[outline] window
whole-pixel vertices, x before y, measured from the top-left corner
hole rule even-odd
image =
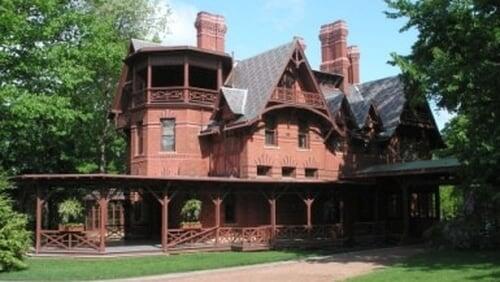
[[[271,166],[257,166],[257,175],[260,176],[271,176]]]
[[[307,122],[303,120],[299,120],[298,123],[298,144],[299,148],[304,149],[308,149],[309,147],[309,130]]]
[[[236,209],[235,198],[233,194],[228,194],[224,200],[224,223],[236,223]]]
[[[274,117],[267,117],[265,121],[265,145],[274,146],[278,145],[277,144],[277,137],[276,132],[277,134],[276,127],[276,121]]]
[[[143,125],[142,121],[141,121],[137,123],[136,127],[137,147],[136,149],[137,155],[142,155],[144,150],[143,133]]]
[[[169,119],[162,119],[161,122],[162,129],[161,142],[161,150],[164,151],[168,151],[170,152],[175,151],[175,119],[171,118]]]
[[[305,168],[305,177],[308,178],[318,178],[318,170],[315,168]]]
[[[295,174],[296,169],[293,167],[282,167],[282,177],[295,177],[296,173]]]

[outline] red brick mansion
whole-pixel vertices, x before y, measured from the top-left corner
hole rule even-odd
[[[360,50],[355,46],[348,46],[348,29],[345,22],[338,21],[320,26],[321,64],[317,70],[309,64],[302,39],[298,38],[249,58],[236,60],[225,52],[226,23],[222,16],[200,11],[196,20],[197,46],[170,46],[132,39],[126,56],[110,116],[126,137],[128,148],[128,173],[123,175],[99,174],[20,175],[17,182],[36,190],[36,252],[112,252],[114,246],[124,246],[126,242],[141,242],[152,251],[174,251],[186,249],[234,249],[238,250],[300,246],[327,246],[381,244],[421,236],[422,232],[439,219],[439,184],[453,180],[453,171],[457,164],[447,160],[431,160],[431,150],[444,146],[428,103],[410,103],[411,93],[407,93],[403,80],[396,76],[368,82],[360,82]],[[85,230],[72,232],[59,230],[48,218],[50,203],[59,187],[87,189],[82,199],[86,204]],[[183,227],[182,208],[190,198],[201,201],[200,226]]]

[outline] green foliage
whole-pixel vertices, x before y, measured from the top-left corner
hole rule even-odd
[[[198,222],[202,207],[202,203],[200,200],[194,199],[190,199],[185,202],[181,210],[181,215],[184,221],[187,222]]]
[[[58,212],[61,219],[61,223],[64,224],[78,224],[82,223],[84,209],[80,201],[75,198],[70,198],[72,199],[67,199],[60,203],[58,207]]]
[[[458,215],[460,207],[462,206],[462,198],[460,194],[458,194],[462,191],[453,186],[441,186],[440,189],[440,194],[441,216],[445,219],[449,219],[453,218]]]
[[[418,39],[413,45],[411,54],[407,56],[393,54],[394,63],[400,66],[411,87],[436,100],[438,105],[456,113],[457,117],[451,121],[443,132],[448,148],[439,154],[454,155],[463,163],[463,169],[459,173],[462,183],[459,187],[463,195],[467,195],[467,207],[462,208],[462,213],[483,225],[491,219],[491,212],[495,206],[499,208],[498,193],[493,187],[500,182],[498,175],[500,168],[500,98],[498,91],[500,87],[500,17],[498,1],[492,0],[419,0],[415,1],[405,0],[386,0],[391,11],[386,14],[391,18],[405,18],[409,20],[402,30],[414,29],[418,30]]]
[[[164,3],[164,9],[159,9],[160,3],[147,0],[84,0],[80,1],[64,0],[3,0],[0,9],[0,166],[10,174],[50,172],[119,172],[124,170],[125,158],[125,141],[108,120],[108,113],[127,47],[128,40],[132,37],[152,37],[165,31],[169,9]]]
[[[31,244],[30,239],[31,239],[30,232],[26,231],[27,220],[26,216],[20,214],[14,211],[12,207],[12,203],[3,192],[8,187],[8,183],[6,179],[0,175],[0,272],[25,268],[26,264],[23,261],[25,253],[27,252]]]

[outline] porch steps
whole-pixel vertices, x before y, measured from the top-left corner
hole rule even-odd
[[[269,244],[250,244],[240,243],[236,243],[231,245],[231,251],[243,252],[260,251],[269,250],[270,248]]]

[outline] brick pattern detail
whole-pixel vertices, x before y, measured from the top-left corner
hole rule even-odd
[[[220,15],[213,14],[206,12],[199,12],[196,19],[195,26],[197,30],[197,46],[200,48],[207,49],[215,51],[224,52],[225,40],[225,34],[227,31],[227,26],[226,28],[224,17]]]

